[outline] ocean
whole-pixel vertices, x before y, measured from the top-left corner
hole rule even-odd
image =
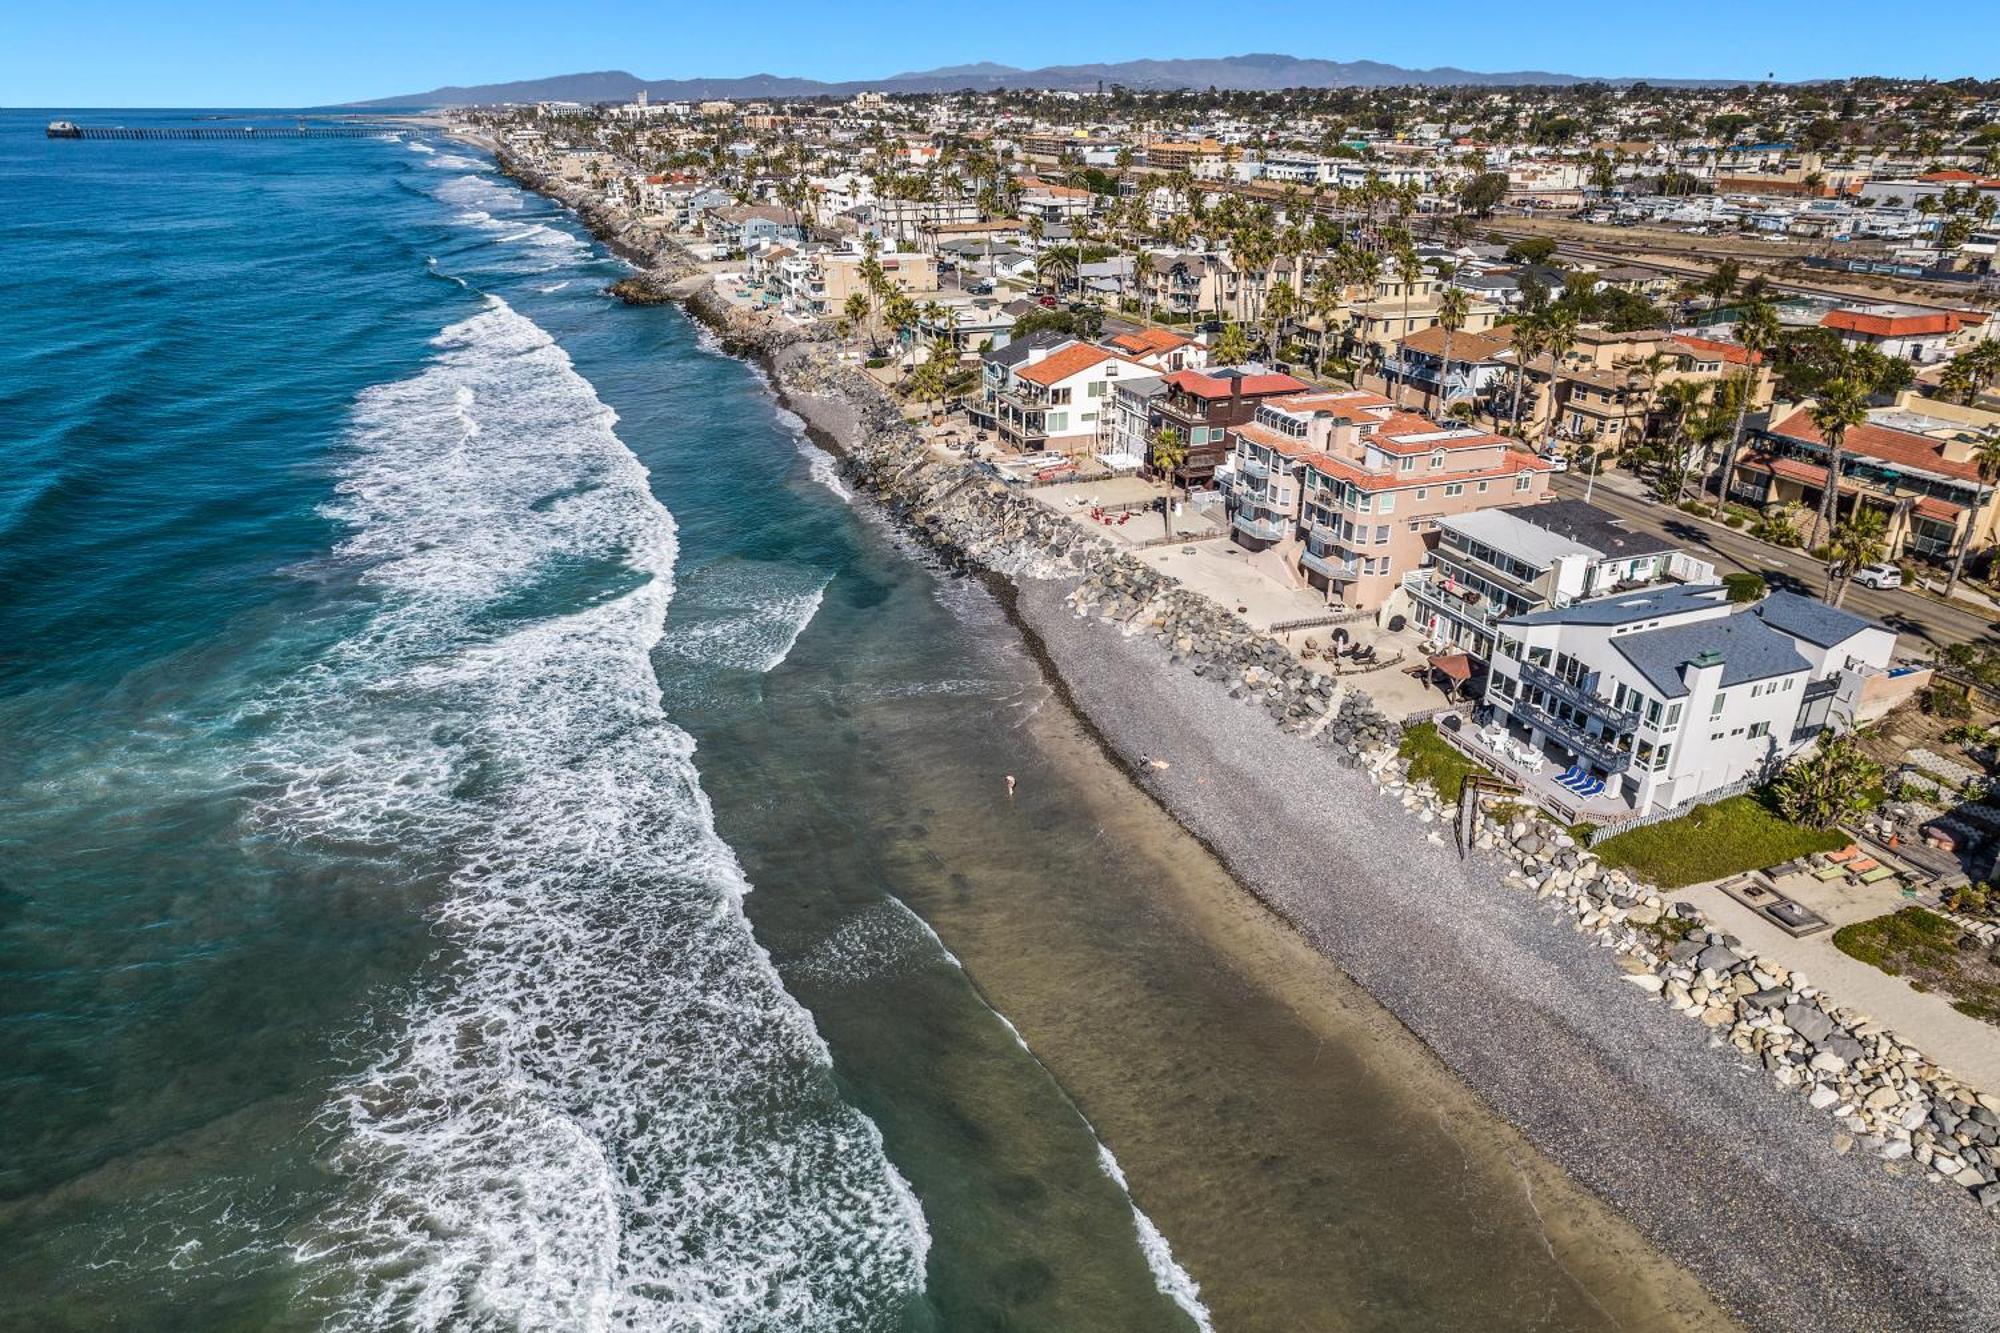
[[[674,308],[625,308],[602,293],[623,270],[564,212],[506,180],[481,153],[416,128],[317,143],[46,142],[42,113],[0,112],[0,785],[0,1328],[834,1330],[1614,1327],[1619,1298],[1584,1281],[1511,1163],[1517,1148],[1472,1115],[1445,1120],[1420,1050],[1234,891],[1225,874],[1096,754],[987,588],[937,567],[855,496],[762,379]],[[180,123],[187,113],[78,114],[89,123]]]

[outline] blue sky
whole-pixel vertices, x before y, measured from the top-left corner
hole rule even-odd
[[[294,5],[266,0],[161,5],[157,0],[17,0],[0,23],[0,103],[16,106],[299,106],[394,95],[449,84],[471,84],[602,69],[624,69],[646,78],[772,73],[830,79],[858,78],[988,59],[1022,67],[1148,57],[1218,56],[1252,51],[1482,70],[1534,68],[1597,75],[1805,79],[1856,73],[1950,77],[2000,74],[2000,5],[1990,0],[1945,0],[1904,8],[1845,0],[1693,0],[1667,7],[1561,0],[1532,4],[1459,1],[1332,7],[1248,0],[1171,0],[1085,12],[1077,23],[1050,22],[1059,7],[1029,2],[1012,23],[1006,3],[903,3],[896,0],[784,0],[731,4],[657,0],[564,4],[541,0],[444,0]]]

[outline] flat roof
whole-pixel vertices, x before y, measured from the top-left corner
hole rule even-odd
[[[1593,505],[1578,500],[1558,499],[1530,505],[1510,506],[1505,512],[1515,514],[1535,526],[1564,535],[1610,558],[1625,558],[1668,553],[1678,548],[1674,544],[1656,535],[1630,529],[1623,519]]]
[[[1507,509],[1492,508],[1438,518],[1440,526],[1540,568],[1548,568],[1561,557],[1573,555],[1596,556],[1599,551],[1571,538],[1528,521]]]

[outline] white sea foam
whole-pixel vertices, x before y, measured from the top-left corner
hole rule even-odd
[[[1192,1321],[1204,1333],[1214,1333],[1210,1315],[1200,1300],[1198,1285],[1173,1257],[1169,1244],[1156,1226],[1131,1197],[1128,1183],[1115,1157],[1107,1146],[1100,1141],[1098,1145],[1102,1170],[1116,1183],[1131,1205],[1136,1230],[1142,1250],[1157,1285]]]
[[[796,567],[732,561],[706,570],[678,597],[676,618],[659,647],[663,656],[765,674],[782,664],[821,605],[829,577]]]
[[[455,153],[440,153],[433,156],[425,165],[441,170],[485,172],[490,171],[490,164],[481,160]]]
[[[358,402],[333,515],[349,529],[337,551],[377,599],[365,626],[273,703],[285,722],[253,775],[268,785],[257,814],[268,826],[346,853],[372,844],[397,878],[434,869],[448,876],[442,977],[407,1002],[394,1046],[340,1089],[326,1110],[333,1161],[353,1187],[298,1249],[331,1326],[348,1328],[791,1329],[893,1328],[923,1277],[928,1238],[916,1198],[886,1159],[875,1125],[840,1100],[811,1017],[786,994],[740,910],[748,885],[714,825],[692,761],[693,741],[664,716],[648,653],[662,636],[676,550],[675,525],[614,430],[615,417],[543,330],[495,298],[485,311],[444,331],[421,374],[367,391]],[[577,606],[573,574],[599,566],[626,571],[618,594]]]
[[[1090,1132],[1098,1152],[1099,1166],[1118,1188],[1132,1212],[1137,1237],[1157,1289],[1183,1310],[1202,1333],[1214,1333],[1210,1315],[1199,1299],[1199,1286],[1174,1258],[1166,1238],[1132,1198],[1128,1182],[1113,1153],[1074,1102],[1072,1108]],[[963,972],[963,964],[936,933],[927,920],[892,895],[891,900],[909,920],[915,923],[950,964]],[[1040,1061],[1014,1023],[980,996],[983,1005],[1004,1026],[1020,1049],[1039,1065]]]
[[[420,141],[412,140],[407,142],[406,146],[410,151],[427,155],[435,154],[436,150],[431,146]]]
[[[538,286],[536,290],[542,294],[552,294],[571,286],[571,280],[566,279],[555,283]]]

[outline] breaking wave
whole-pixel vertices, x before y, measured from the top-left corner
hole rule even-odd
[[[341,1328],[866,1329],[897,1327],[922,1287],[928,1237],[917,1199],[886,1158],[877,1128],[840,1098],[811,1016],[787,995],[742,913],[743,872],[715,831],[687,735],[666,718],[649,655],[663,634],[677,546],[674,523],[614,430],[615,416],[545,332],[496,297],[479,313],[442,331],[422,372],[360,395],[331,515],[348,529],[335,554],[367,598],[359,629],[270,703],[279,723],[250,776],[262,786],[255,818],[290,839],[380,858],[390,882],[430,877],[444,883],[437,978],[400,1002],[393,1040],[324,1107],[330,1161],[350,1185],[339,1202],[297,1244],[328,1325]]]

